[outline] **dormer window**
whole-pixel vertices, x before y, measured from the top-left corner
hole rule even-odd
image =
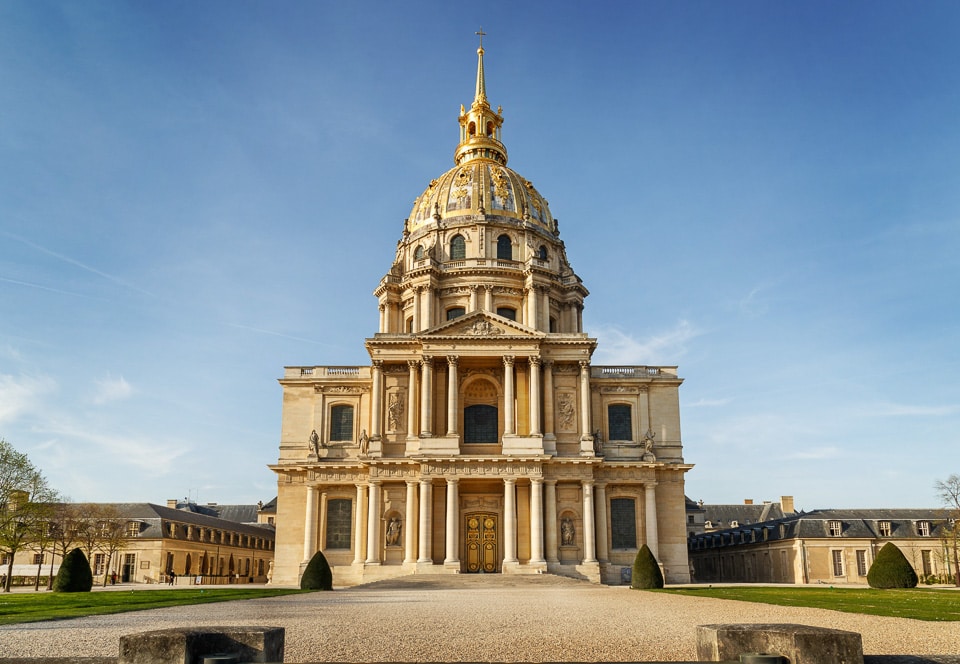
[[[929,537],[931,532],[930,523],[929,521],[917,521],[917,530],[919,535],[923,537]]]
[[[878,529],[880,536],[885,537],[891,536],[892,529],[890,521],[879,521],[878,524]]]
[[[838,537],[842,535],[842,522],[840,521],[833,520],[828,522],[829,535],[832,537]]]

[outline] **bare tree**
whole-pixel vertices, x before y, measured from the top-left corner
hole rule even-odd
[[[945,480],[939,480],[935,482],[934,487],[941,504],[946,508],[947,516],[941,530],[944,543],[949,553],[952,553],[953,561],[954,581],[956,586],[960,588],[960,475],[952,474]]]
[[[40,524],[48,520],[50,511],[55,495],[40,471],[34,467],[27,455],[17,452],[6,440],[0,439],[0,553],[6,554],[9,559],[2,590],[9,593],[12,577],[14,559],[17,553],[32,546],[40,530]]]
[[[82,519],[82,509],[79,505],[68,502],[58,502],[53,508],[50,520],[50,524],[52,543],[52,556],[49,573],[48,590],[52,588],[54,559],[58,554],[62,560],[78,541],[80,526]]]

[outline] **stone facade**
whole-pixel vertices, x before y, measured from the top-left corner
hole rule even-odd
[[[272,468],[278,475],[276,584],[296,584],[306,562],[319,548],[333,566],[335,583],[343,585],[403,574],[431,572],[554,573],[619,584],[640,546],[648,544],[662,565],[668,582],[687,581],[684,478],[678,391],[681,381],[674,366],[593,366],[590,361],[597,342],[583,331],[582,307],[588,292],[568,262],[556,219],[534,185],[509,168],[501,136],[502,114],[487,103],[482,48],[478,50],[476,96],[469,110],[461,108],[460,137],[453,168],[429,183],[406,220],[394,262],[374,292],[379,304],[379,331],[366,341],[370,366],[302,366],[285,368],[279,460]]]

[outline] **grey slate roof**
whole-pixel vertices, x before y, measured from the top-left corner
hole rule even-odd
[[[731,527],[734,522],[739,526],[743,526],[786,517],[779,502],[766,502],[768,503],[753,504],[713,505],[707,504],[703,505],[705,522],[710,522],[713,529],[722,529]]]
[[[257,525],[229,521],[211,515],[147,503],[109,503],[119,511],[122,517],[130,521],[139,521],[146,525],[140,531],[140,537],[145,538],[162,536],[162,530],[161,525],[163,520],[231,531],[269,539],[273,539],[275,532],[274,527],[265,524]]]

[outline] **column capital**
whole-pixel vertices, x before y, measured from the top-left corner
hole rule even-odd
[[[543,481],[546,485],[550,486],[554,486],[558,483],[558,479],[544,479]]]
[[[446,356],[448,364],[452,367],[457,367],[459,360],[459,356],[453,355]]]
[[[506,367],[511,367],[514,365],[515,357],[513,356],[506,355],[502,357],[503,362]]]
[[[369,480],[368,479],[368,484],[372,487],[380,486],[382,484],[382,480],[378,478],[373,478]]]
[[[470,283],[469,288],[471,292],[475,292],[481,287],[477,284],[471,284]]]
[[[419,484],[420,480],[412,479],[408,479],[404,481],[407,487],[415,486],[414,487]]]
[[[579,360],[579,365],[581,369],[581,370],[588,369],[589,369],[590,365],[590,361],[588,360]]]
[[[540,357],[536,356],[532,356],[528,358],[528,361],[532,367],[538,367],[541,365],[542,361]]]
[[[448,486],[455,485],[460,481],[460,479],[455,477],[450,477],[445,479]]]
[[[432,367],[433,363],[435,359],[432,355],[422,355],[422,363],[424,367]]]
[[[407,360],[407,362],[408,366],[411,371],[415,371],[418,367],[420,362],[417,360],[409,359],[411,360]]]
[[[507,478],[503,478],[504,483],[508,485],[511,484],[515,484],[516,482],[516,478],[508,477]]]
[[[655,481],[649,481],[643,483],[644,487],[649,490],[649,489],[653,489],[659,484]]]
[[[552,369],[554,365],[554,360],[550,359],[542,359],[543,366],[548,369]]]
[[[530,480],[531,484],[543,484],[544,482],[543,478],[531,477]]]
[[[377,359],[373,360],[372,359],[372,364],[376,369],[381,370],[383,365],[383,360]]]

